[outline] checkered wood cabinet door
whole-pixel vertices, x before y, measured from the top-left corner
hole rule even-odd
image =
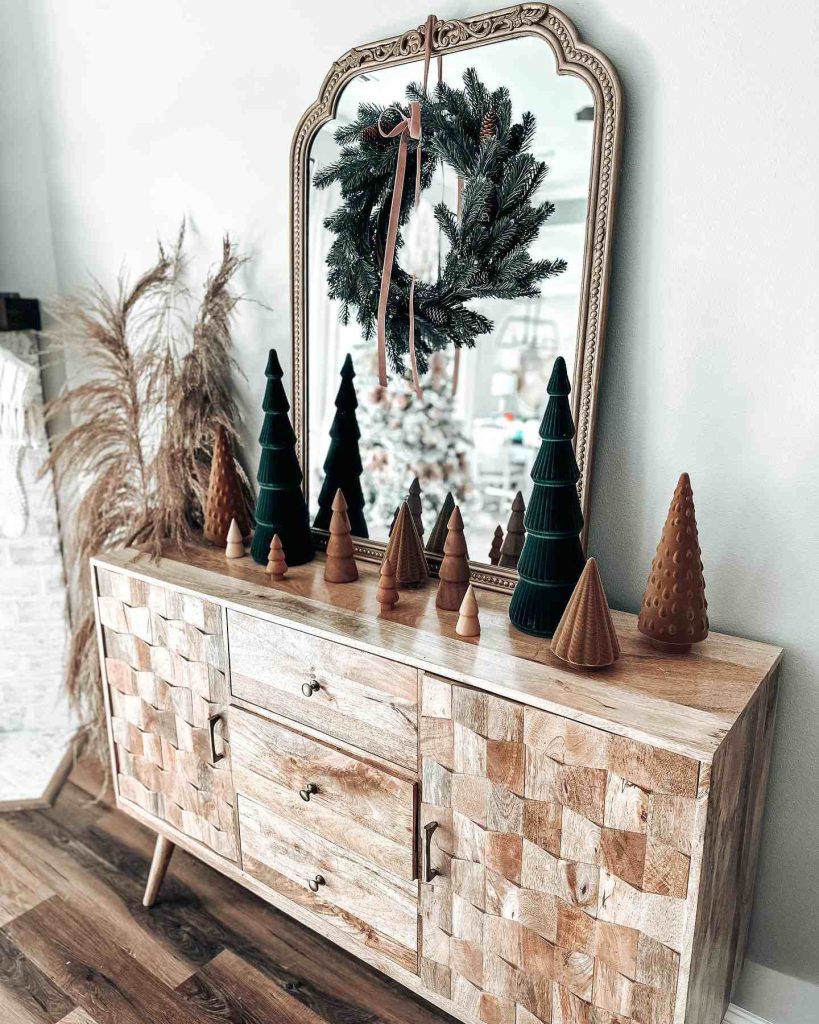
[[[422,824],[437,820],[430,860],[439,875],[421,887],[422,943],[420,967],[422,982],[479,1021],[496,1024],[671,1024],[684,1010],[684,980],[680,980],[681,1002],[676,1002],[678,981],[686,972],[694,921],[703,795],[698,792],[699,762],[427,675],[423,682],[421,737],[422,773]]]
[[[224,713],[229,699],[221,608],[205,600],[100,568],[96,569],[98,605],[104,651],[104,670],[110,700],[111,722],[117,769],[117,784],[119,795],[228,859],[238,859],[234,811],[235,799]]]

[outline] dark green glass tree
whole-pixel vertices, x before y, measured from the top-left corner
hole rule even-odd
[[[355,411],[358,405],[353,379],[355,375],[352,359],[348,353],[341,371],[341,383],[335,400],[336,412],[329,434],[331,439],[324,465],[325,479],[318,498],[319,510],[314,521],[314,528],[329,530],[332,513],[332,504],[338,489],[342,491],[347,504],[352,536],[368,538],[368,531],[363,511],[365,503],[360,481],[362,466],[358,443],[360,434]]]
[[[542,444],[531,473],[534,485],[525,516],[526,540],[517,565],[519,578],[510,605],[509,614],[512,624],[523,632],[547,637],[553,634],[583,569],[585,558],[579,538],[583,520],[576,484],[580,476],[572,443],[575,430],[569,400],[570,386],[564,358],[557,357],[547,388],[549,398],[539,432]]]
[[[271,540],[275,534],[279,534],[287,564],[293,566],[308,562],[314,558],[314,547],[307,508],[301,486],[303,476],[295,450],[296,436],[288,415],[290,407],[282,382],[283,373],[275,350],[271,348],[265,372],[267,383],[262,405],[265,415],[259,440],[262,450],[257,476],[259,491],[256,507],[256,524],[250,553],[256,562],[263,565],[267,564]]]

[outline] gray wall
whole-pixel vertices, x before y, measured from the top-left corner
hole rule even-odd
[[[787,651],[750,955],[759,965],[819,983],[816,935],[819,912],[819,528],[819,339],[816,97],[819,93],[819,30],[812,0],[791,0],[783,13],[760,0],[671,5],[649,0],[564,0],[584,37],[605,51],[621,73],[626,95],[626,144],[595,476],[591,551],[598,557],[613,605],[636,610],[678,472],[689,470],[695,491],[713,628],[781,644]],[[118,0],[0,0],[2,89],[0,101],[0,288],[36,292],[74,289],[90,271],[109,284],[125,259],[136,271],[150,258],[155,233],[172,234],[182,213],[188,215],[197,270],[217,252],[220,233],[228,228],[256,257],[241,286],[274,310],[246,306],[236,333],[247,381],[237,385],[248,418],[247,443],[252,463],[265,349],[289,350],[287,165],[291,132],[333,60],[347,47],[422,22],[427,10],[408,0],[380,6],[361,0],[316,3],[204,0]],[[487,0],[441,0],[439,17],[479,13]]]

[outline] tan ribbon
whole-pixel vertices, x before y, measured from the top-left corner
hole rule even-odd
[[[392,195],[380,289],[377,325],[378,364],[379,383],[383,387],[387,387],[386,340],[386,314],[398,232],[398,225],[406,171],[408,139],[417,140],[414,206],[418,206],[421,190],[421,104],[414,100],[410,105],[410,115],[400,120],[394,128],[386,133],[382,127],[380,117],[378,124],[379,132],[383,138],[399,137],[399,145],[395,177]],[[414,304],[415,278],[413,274],[411,281],[409,297],[409,354],[413,386],[418,398],[422,397],[416,357]],[[432,37],[437,18],[430,14],[425,26],[424,65],[423,87],[426,94],[432,48]],[[442,75],[442,59],[438,57],[439,81]]]

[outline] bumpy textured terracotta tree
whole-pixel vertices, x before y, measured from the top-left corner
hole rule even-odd
[[[288,415],[290,407],[282,383],[283,373],[275,350],[271,348],[265,372],[267,383],[263,403],[265,415],[259,440],[262,450],[257,476],[259,491],[256,508],[256,525],[251,550],[252,556],[257,563],[266,565],[271,541],[274,533],[280,536],[287,563],[292,566],[309,562],[314,556],[314,548],[307,509],[301,487],[303,476],[298,461],[295,448],[296,437]]]
[[[329,526],[329,539],[326,551],[324,577],[326,581],[334,583],[349,583],[358,579],[359,575],[354,556],[354,547],[351,535],[351,528],[347,510],[347,504],[342,491],[338,488],[332,504],[332,515]]]
[[[380,570],[379,587],[377,593],[377,599],[381,607],[381,612],[388,612],[398,603],[399,597],[395,579],[395,570],[389,557],[385,557],[382,563]]]
[[[516,569],[525,540],[524,515],[526,507],[522,493],[518,491],[512,503],[510,516],[508,521],[506,534],[502,543],[499,562],[500,567]]]
[[[470,576],[467,545],[464,535],[464,526],[459,507],[456,505],[447,524],[447,536],[444,546],[444,556],[439,569],[439,584],[436,597],[436,607],[445,610],[458,611],[469,586]]]
[[[499,565],[504,537],[503,528],[498,524],[495,529],[488,556],[490,564],[494,566]]]
[[[583,520],[576,484],[580,476],[572,443],[575,430],[569,402],[570,385],[564,359],[558,356],[547,387],[549,398],[540,429],[542,444],[531,473],[534,486],[524,520],[526,539],[517,566],[519,577],[510,605],[509,614],[512,624],[523,632],[552,637],[586,562],[579,537]]]
[[[619,657],[620,648],[595,558],[589,558],[552,638],[551,649],[556,656],[574,666],[590,668],[600,668],[610,665]]]
[[[356,417],[357,398],[353,381],[355,373],[351,357],[348,353],[341,371],[341,381],[335,401],[336,411],[329,433],[331,439],[324,465],[325,478],[318,499],[319,510],[314,521],[315,528],[329,530],[333,501],[338,488],[344,492],[353,536],[365,538],[369,536],[363,510],[365,503],[360,481],[362,466],[358,443],[361,436]]]
[[[407,502],[405,500],[401,506],[392,532],[385,551],[385,558],[389,558],[395,570],[396,583],[399,587],[419,585],[428,579],[428,569],[422,543],[412,518]]]
[[[426,552],[443,555],[447,532],[447,525],[455,507],[454,496],[448,491],[439,511],[434,525],[425,546]]]
[[[235,519],[244,539],[248,539],[251,534],[251,518],[248,511],[241,482],[237,471],[231,442],[224,427],[220,424],[215,428],[213,451],[205,509],[203,534],[206,541],[219,546],[225,545],[231,520]]]
[[[278,580],[285,577],[287,570],[287,566],[280,538],[275,534],[271,541],[268,557],[268,562],[264,572]]]
[[[649,579],[638,618],[638,629],[658,646],[683,652],[707,637],[709,628],[705,587],[692,490],[688,473],[683,473],[679,479],[652,565]]]

